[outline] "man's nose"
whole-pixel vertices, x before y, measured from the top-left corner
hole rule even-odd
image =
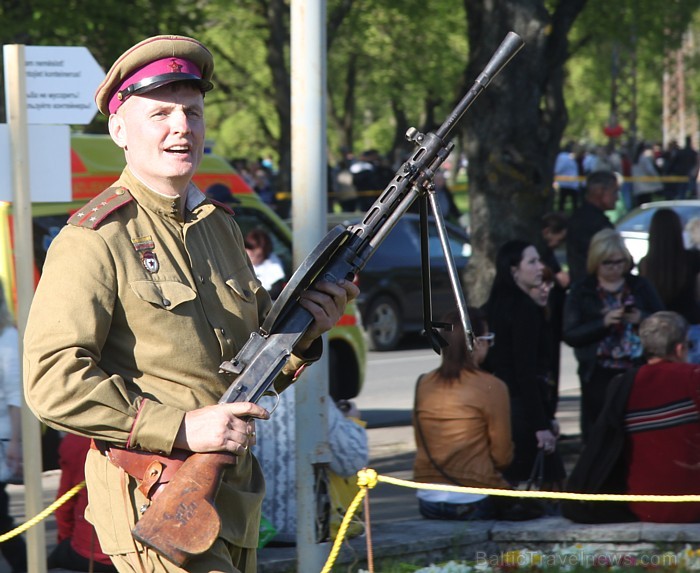
[[[172,116],[173,126],[176,132],[187,133],[191,132],[190,120],[187,114],[183,111],[177,111]]]

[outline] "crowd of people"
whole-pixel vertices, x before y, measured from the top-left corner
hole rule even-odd
[[[329,166],[327,187],[328,193],[327,207],[329,214],[335,211],[350,212],[367,211],[392,179],[398,166],[375,149],[370,149],[357,154],[347,153],[337,164]],[[259,158],[257,160],[235,159],[230,163],[262,200],[283,218],[288,218],[290,214],[290,203],[288,190],[278,189],[277,173],[271,160]],[[441,212],[446,219],[456,221],[463,215],[455,202],[454,195],[448,183],[449,176],[444,169],[439,169],[434,176],[435,190]]]
[[[482,309],[470,309],[474,316],[475,351],[469,359],[448,350],[439,369],[421,376],[417,387],[414,420],[417,448],[414,476],[417,481],[491,488],[529,488],[535,483],[544,489],[600,493],[660,494],[699,493],[697,477],[700,470],[700,370],[689,361],[700,300],[700,251],[684,247],[682,223],[673,209],[658,209],[651,221],[648,253],[636,267],[622,238],[606,214],[618,201],[621,181],[611,169],[589,173],[578,205],[569,217],[558,211],[543,217],[541,237],[506,242],[497,250],[496,271],[489,296]],[[509,515],[496,513],[492,497],[419,493],[419,509],[426,518],[467,520],[484,518],[527,519],[554,512],[581,522],[629,521],[688,522],[700,520],[700,504],[594,504],[575,502],[548,505]],[[572,347],[577,360],[581,393],[580,420],[583,449],[569,477],[557,449],[561,436],[557,418],[560,341]],[[452,327],[451,340],[464,335],[454,315],[444,318]],[[555,252],[565,241],[568,271],[559,264]],[[492,348],[483,348],[487,338]]]
[[[633,207],[654,199],[684,199],[697,198],[697,180],[700,164],[698,152],[692,145],[691,137],[687,136],[682,148],[676,140],[670,140],[665,149],[661,144],[642,140],[637,143],[632,151],[611,142],[607,145],[586,146],[570,142],[563,144],[556,158],[554,174],[557,178],[553,191],[551,206],[561,212],[566,211],[569,203],[573,212],[582,201],[586,189],[585,178],[595,171],[610,171],[618,173],[622,176],[620,191],[624,211],[630,211]]]

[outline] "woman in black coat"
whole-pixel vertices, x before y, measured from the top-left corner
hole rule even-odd
[[[665,308],[653,286],[647,279],[629,274],[633,262],[621,236],[611,228],[596,232],[590,243],[587,261],[588,276],[571,286],[564,308],[563,340],[573,348],[577,359],[581,390],[581,428],[584,441],[603,406],[605,394],[609,383],[615,376],[642,362],[642,348],[638,333],[639,324],[646,316]]]
[[[502,474],[513,485],[529,480],[539,451],[544,449],[544,482],[559,482],[565,477],[563,464],[556,450],[559,429],[554,417],[556,408],[551,373],[550,334],[544,308],[536,303],[529,293],[541,284],[544,266],[535,247],[527,241],[514,240],[506,243],[499,249],[496,261],[496,276],[485,308],[488,322],[495,335],[495,344],[491,354],[490,366],[496,376],[507,384],[511,399],[511,427],[515,447],[513,463]]]

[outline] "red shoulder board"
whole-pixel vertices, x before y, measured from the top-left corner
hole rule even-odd
[[[75,226],[96,229],[103,220],[110,214],[124,205],[134,200],[127,188],[122,187],[112,187],[107,189],[93,199],[77,211],[69,218],[68,223]]]
[[[223,209],[231,215],[235,215],[234,211],[228,204],[209,198],[209,201],[216,206],[221,208]]]

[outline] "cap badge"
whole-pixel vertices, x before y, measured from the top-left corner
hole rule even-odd
[[[168,66],[170,69],[172,74],[173,73],[178,73],[182,71],[183,66],[180,64],[174,59],[173,58]]]

